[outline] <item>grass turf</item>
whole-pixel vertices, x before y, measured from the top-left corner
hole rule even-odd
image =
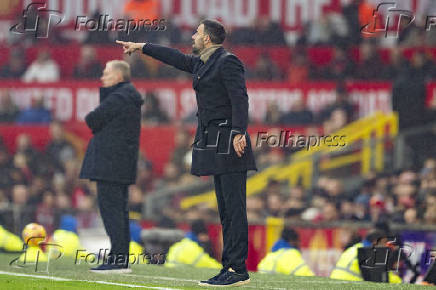
[[[175,268],[169,268],[158,265],[132,265],[133,272],[129,274],[107,275],[92,273],[87,270],[91,267],[83,263],[76,265],[74,259],[62,258],[50,263],[48,272],[43,272],[41,267],[36,273],[34,266],[30,265],[23,267],[10,266],[9,262],[18,256],[17,254],[10,254],[0,253],[0,289],[112,289],[125,288],[156,289],[206,289],[197,285],[198,280],[209,278],[216,274],[217,270],[203,269],[198,269],[187,266]],[[251,279],[250,284],[237,288],[254,289],[390,289],[426,289],[422,286],[403,284],[392,284],[361,282],[350,282],[330,279],[323,277],[295,277],[283,275],[277,275],[250,273]]]

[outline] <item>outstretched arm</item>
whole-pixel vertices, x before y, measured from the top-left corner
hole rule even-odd
[[[191,73],[193,73],[193,69],[196,62],[200,61],[199,58],[188,54],[184,54],[177,49],[172,48],[160,45],[149,43],[139,43],[119,41],[117,39],[116,43],[123,45],[124,53],[129,54],[133,52],[140,51],[154,58],[167,64],[175,67],[178,69]]]

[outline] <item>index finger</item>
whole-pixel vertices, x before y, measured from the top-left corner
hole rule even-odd
[[[116,40],[116,43],[124,45],[126,44],[126,42],[118,40]]]

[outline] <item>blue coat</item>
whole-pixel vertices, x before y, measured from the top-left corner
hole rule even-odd
[[[80,178],[84,179],[99,180],[124,184],[134,184],[136,181],[137,165],[139,148],[139,142],[141,123],[141,106],[143,103],[141,96],[130,82],[123,82],[111,87],[100,89],[100,105],[94,110],[89,113],[85,118],[86,123],[92,131],[94,135],[90,141],[84,158],[80,174]]]
[[[252,170],[257,170],[251,146],[250,135],[246,132],[248,124],[248,98],[244,74],[244,66],[238,58],[221,47],[214,51],[205,64],[198,56],[181,53],[179,50],[151,43],[147,43],[143,48],[143,53],[191,74],[196,95],[198,124],[193,148],[191,173],[198,176],[237,172]],[[242,157],[238,157],[233,147],[233,137],[237,134],[245,134],[247,139],[247,147]]]

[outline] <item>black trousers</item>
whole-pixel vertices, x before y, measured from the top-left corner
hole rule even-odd
[[[430,266],[424,278],[424,281],[435,284],[436,282],[436,264],[434,260],[433,262]]]
[[[104,181],[97,181],[98,204],[106,232],[110,238],[111,248],[108,258],[107,263],[126,264],[127,266],[128,261],[130,238],[129,220],[128,211],[128,185],[108,182]],[[120,257],[125,257],[125,260],[124,260]]]
[[[217,199],[219,214],[221,222],[223,235],[223,241],[222,264],[224,268],[231,268],[237,272],[246,272],[246,267],[245,260],[247,259],[248,249],[248,227],[246,207],[246,187],[247,171],[242,172],[214,175],[215,190]]]

